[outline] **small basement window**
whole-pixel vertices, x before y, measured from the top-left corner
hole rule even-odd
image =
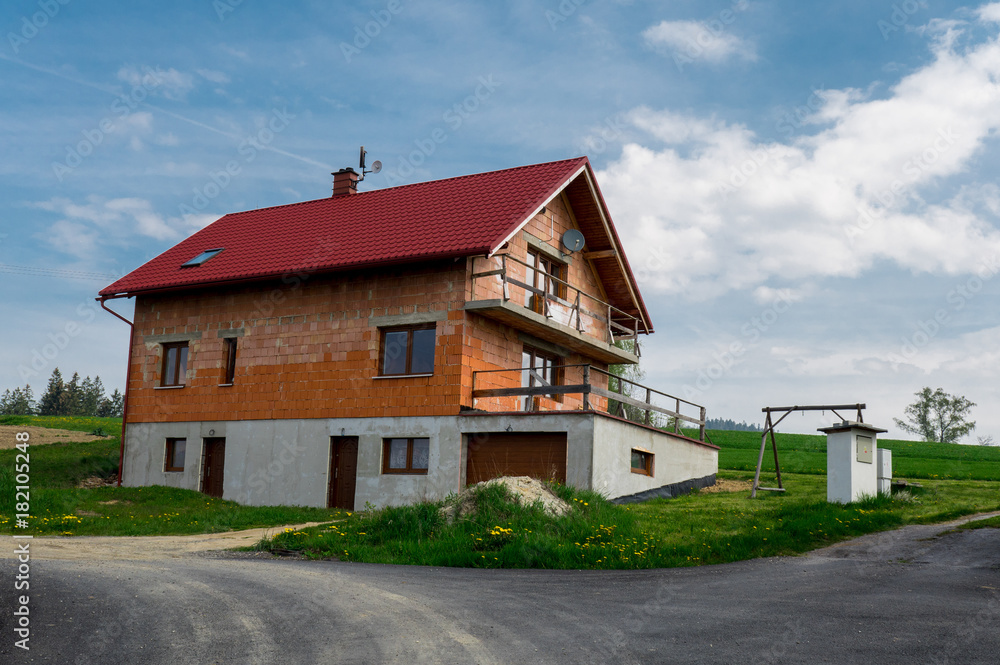
[[[384,440],[383,461],[383,473],[402,474],[426,474],[429,466],[429,438],[389,438]]]
[[[653,476],[654,454],[645,450],[637,449],[631,449],[631,472],[649,476]]]
[[[182,438],[166,438],[165,472],[179,472],[184,470],[186,447],[186,439]]]
[[[182,267],[192,267],[199,266],[223,251],[224,248],[218,248],[214,249],[208,250],[202,252],[193,258],[182,264]]]

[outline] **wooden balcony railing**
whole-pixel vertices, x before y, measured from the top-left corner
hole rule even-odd
[[[521,410],[545,410],[554,411],[597,410],[635,422],[681,433],[682,422],[699,427],[699,441],[705,441],[706,408],[694,403],[618,376],[588,364],[558,366],[551,369],[564,376],[572,369],[579,369],[577,383],[549,385],[536,369],[527,368],[473,371],[473,407],[478,408],[477,400],[488,398],[528,397]],[[579,395],[580,399],[573,405],[558,401],[562,396]],[[538,397],[549,398],[550,404],[548,409],[537,409]],[[669,402],[673,409],[663,406],[664,401]],[[483,387],[483,384],[502,386],[508,387]],[[698,416],[689,415],[697,408]]]
[[[541,288],[526,283],[511,275],[510,264],[518,264],[526,269],[534,267],[529,264],[508,254],[499,254],[500,268],[471,274],[473,285],[473,299],[475,299],[475,281],[482,278],[499,277],[502,285],[502,295],[504,302],[511,301],[510,286],[516,286],[535,296],[541,303],[541,313],[548,319],[553,318],[555,305],[560,306],[568,311],[564,324],[575,328],[579,333],[594,335],[585,329],[583,315],[606,325],[606,329],[595,335],[611,345],[620,340],[634,340],[635,355],[640,356],[638,334],[645,331],[643,322],[638,318],[589,293],[583,291],[564,280],[540,271],[536,274],[544,281]],[[565,290],[566,298],[560,297],[552,292]],[[553,288],[554,284],[563,288]]]

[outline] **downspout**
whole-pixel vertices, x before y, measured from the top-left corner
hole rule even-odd
[[[126,427],[129,399],[130,376],[134,337],[134,324],[106,306],[105,301],[109,299],[106,295],[96,299],[100,304],[103,309],[112,314],[130,326],[130,339],[126,375],[125,389],[123,399],[123,407],[118,477],[117,486],[121,487],[122,481],[125,447],[125,441]]]

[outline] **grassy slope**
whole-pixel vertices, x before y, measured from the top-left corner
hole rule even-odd
[[[804,552],[851,537],[911,523],[935,522],[975,512],[1000,509],[1000,484],[980,481],[926,481],[922,494],[893,500],[883,498],[845,506],[825,502],[826,480],[815,474],[789,474],[786,479],[789,492],[749,500],[747,493],[698,493],[669,500],[660,499],[627,506],[614,505],[591,493],[561,487],[556,489],[575,506],[571,516],[556,521],[535,509],[508,505],[494,494],[479,498],[480,512],[472,518],[447,526],[437,513],[439,503],[396,508],[355,515],[333,526],[281,534],[273,541],[260,544],[265,549],[301,550],[312,556],[381,563],[516,568],[574,568],[620,569],[688,566]],[[725,477],[746,479],[751,475],[745,472],[722,472]]]
[[[76,487],[80,481],[91,476],[107,477],[118,473],[119,438],[111,437],[105,440],[88,443],[60,443],[29,448],[30,462],[30,502],[32,519],[28,531],[18,529],[18,533],[80,535],[160,535],[201,533],[296,523],[328,521],[344,517],[341,512],[324,509],[293,507],[250,507],[209,497],[199,492],[158,486],[141,488],[111,487],[84,489]],[[120,419],[15,416],[0,419],[0,424],[46,426],[85,432],[101,427],[106,431],[120,431]],[[14,532],[15,497],[13,471],[16,450],[1,450],[0,455],[0,533]]]

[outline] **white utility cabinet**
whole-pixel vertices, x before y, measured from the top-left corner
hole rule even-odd
[[[828,484],[827,497],[829,502],[849,503],[866,496],[874,496],[879,492],[877,456],[877,434],[888,431],[863,423],[848,420],[838,424],[818,430],[827,434],[827,472]]]

